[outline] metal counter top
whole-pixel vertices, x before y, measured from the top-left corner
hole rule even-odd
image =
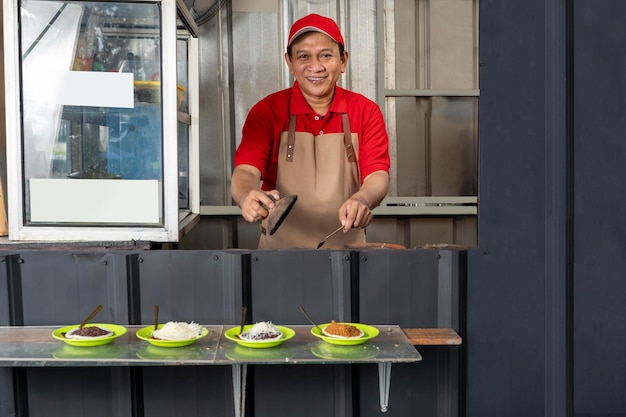
[[[247,366],[251,364],[263,365],[332,364],[354,364],[377,363],[378,371],[381,411],[387,412],[392,363],[407,363],[420,361],[422,357],[399,326],[384,325],[376,326],[380,332],[378,336],[360,345],[344,346],[330,344],[312,335],[309,326],[288,326],[297,333],[293,338],[276,347],[259,349],[241,346],[225,337],[223,332],[230,327],[219,326],[204,326],[210,331],[207,336],[188,346],[172,348],[155,346],[138,338],[135,333],[144,326],[126,326],[127,332],[108,344],[90,347],[72,346],[52,337],[52,332],[59,327],[43,326],[0,326],[0,367],[64,367],[139,366],[230,365],[232,369],[235,415],[241,417],[245,416],[245,402]]]
[[[354,363],[403,363],[421,361],[421,356],[398,326],[375,326],[381,331],[377,337],[361,345],[349,346],[331,345],[310,334],[310,326],[287,326],[296,331],[296,336],[277,347],[261,349],[243,347],[225,338],[224,331],[231,326],[205,326],[209,331],[208,335],[189,346],[172,348],[154,346],[136,337],[135,332],[144,326],[125,326],[128,330],[126,334],[105,345],[92,347],[72,346],[53,338],[50,333],[58,327],[44,326],[16,326],[0,327],[0,366],[8,367],[69,366],[171,366],[194,365],[273,364],[321,364]]]

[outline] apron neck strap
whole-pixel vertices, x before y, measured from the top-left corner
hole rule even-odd
[[[344,134],[344,145],[346,149],[346,155],[349,162],[357,163],[355,152],[353,148],[351,131],[348,117],[347,113],[342,113],[342,119]]]
[[[347,113],[342,113],[342,122],[344,133],[344,146],[346,150],[346,156],[349,162],[357,163],[357,161],[352,142],[352,138],[349,121]],[[289,127],[287,139],[287,147],[286,162],[293,162],[293,157],[295,142],[295,134],[296,116],[292,114],[290,117]]]
[[[296,116],[292,114],[290,117],[288,136],[287,138],[288,140],[287,146],[286,161],[289,162],[293,162],[293,156],[295,141],[295,134]]]

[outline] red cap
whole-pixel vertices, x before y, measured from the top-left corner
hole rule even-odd
[[[304,33],[313,31],[322,33],[328,36],[336,42],[345,47],[344,40],[339,28],[334,20],[317,14],[310,14],[301,18],[294,23],[291,28],[287,45],[287,49],[298,36]]]

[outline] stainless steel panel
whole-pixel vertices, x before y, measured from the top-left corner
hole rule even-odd
[[[395,124],[397,153],[391,157],[397,165],[397,194],[404,196],[450,196],[477,195],[478,187],[477,157],[478,147],[477,124],[477,98],[456,97],[406,98],[397,97],[387,99],[388,106],[395,107],[395,119],[389,122]]]
[[[200,205],[227,205],[231,203],[229,187],[231,165],[230,124],[231,101],[228,92],[231,87],[229,70],[228,65],[223,62],[223,55],[228,53],[228,46],[226,18],[219,14],[214,18],[200,26],[199,56],[200,70],[199,74],[200,80],[199,104],[200,110],[199,118],[200,146]]]
[[[474,89],[478,87],[477,64],[478,57],[477,20],[477,2],[469,0],[419,0],[391,0],[385,2],[385,17],[386,35],[385,44],[390,47],[385,49],[385,60],[387,69],[386,88],[393,89],[428,89],[432,88],[461,89]]]

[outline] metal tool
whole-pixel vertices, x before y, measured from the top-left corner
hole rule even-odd
[[[270,194],[268,194],[269,198],[274,202],[275,206],[270,208],[263,204],[263,206],[269,213],[266,219],[266,228],[262,227],[263,234],[268,233],[272,236],[278,229],[293,207],[297,200],[297,195],[293,195],[281,198],[277,200]]]
[[[316,249],[318,249],[322,247],[328,239],[343,229],[343,225],[341,225],[335,230],[327,236],[320,242],[318,244]]]
[[[154,307],[154,331],[158,330],[158,322],[159,312],[159,308],[158,304],[155,304]]]
[[[247,309],[248,308],[244,306],[242,309],[241,319],[240,330],[238,336],[241,337],[241,335],[243,332],[244,327],[246,318]]]
[[[303,314],[311,324],[312,324],[319,330],[320,334],[323,334],[323,332],[321,328],[313,321],[302,306],[300,306],[300,309]]]

